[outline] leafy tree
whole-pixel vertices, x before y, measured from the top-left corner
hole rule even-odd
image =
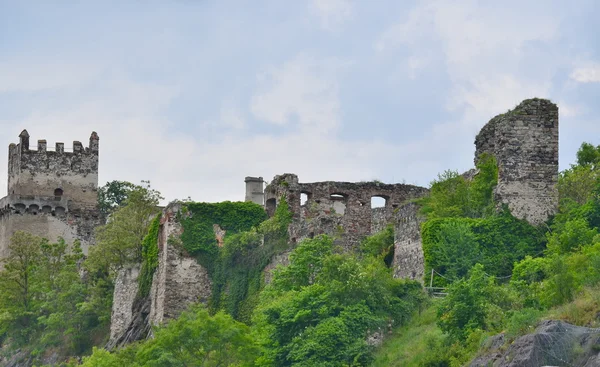
[[[107,215],[115,209],[123,204],[129,196],[130,192],[134,190],[136,185],[126,181],[113,180],[113,181],[108,182],[103,186],[98,189],[98,202],[101,212]]]
[[[90,248],[89,255],[85,266],[93,272],[104,272],[114,274],[122,267],[127,264],[140,262],[142,254],[142,243],[147,234],[150,224],[160,210],[157,205],[162,198],[158,191],[152,189],[148,186],[135,186],[129,192],[126,200],[111,214],[107,224],[96,229],[96,245]]]
[[[95,349],[92,356],[85,358],[82,365],[88,367],[104,367],[137,366],[141,367],[164,366],[214,367],[219,366],[252,366],[261,351],[250,333],[249,327],[234,320],[222,311],[211,317],[207,310],[200,306],[196,306],[190,310],[181,314],[179,318],[171,321],[165,326],[156,329],[154,338],[143,343],[133,345],[116,353],[109,353],[103,350]]]
[[[590,165],[597,165],[600,160],[600,146],[595,146],[589,143],[583,142],[581,146],[577,153],[577,164],[581,166]]]
[[[438,311],[438,325],[443,332],[448,334],[452,340],[465,341],[469,334],[478,329],[486,330],[486,316],[490,305],[494,287],[494,281],[493,277],[488,277],[485,273],[482,265],[477,264],[472,270],[468,279],[462,279],[457,281],[450,286],[448,290],[448,295],[440,304]]]
[[[9,252],[8,256],[1,261],[4,268],[0,273],[0,310],[0,329],[9,335],[18,346],[29,342],[35,329],[37,305],[35,304],[40,290],[36,282],[36,272],[40,264],[42,244],[46,241],[41,238],[25,232],[18,231],[12,237],[8,248]]]
[[[30,355],[35,356],[50,348],[60,351],[62,355],[77,354],[88,352],[98,331],[103,327],[96,308],[82,308],[89,294],[89,285],[80,276],[80,264],[83,256],[79,242],[75,242],[72,246],[68,246],[62,238],[53,243],[25,232],[16,232],[11,240],[9,256],[3,260],[4,268],[0,273],[0,292],[4,295],[0,299],[0,329],[6,336],[12,349],[21,347]]]
[[[300,243],[291,254],[289,266],[278,268],[274,273],[272,283],[261,293],[261,300],[255,312],[254,321],[266,353],[259,359],[258,364],[268,366],[332,366],[367,365],[372,357],[372,349],[366,342],[367,337],[378,328],[384,328],[392,320],[397,324],[402,324],[413,314],[422,300],[422,290],[419,283],[394,279],[380,257],[367,256],[362,259],[352,255],[336,253],[332,239],[326,236],[319,236]]]

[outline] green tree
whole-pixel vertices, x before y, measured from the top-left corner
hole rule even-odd
[[[154,338],[143,343],[134,345],[113,354],[96,349],[92,355],[84,359],[83,366],[88,367],[104,367],[137,366],[143,367],[174,366],[203,367],[232,366],[252,366],[261,352],[253,337],[248,326],[234,320],[222,311],[211,317],[204,307],[197,306],[189,311],[182,313],[177,319],[170,321],[167,325],[156,329]]]
[[[595,146],[589,143],[583,142],[581,146],[577,153],[577,161],[578,165],[582,166],[589,165],[597,165],[600,160],[600,146]]]
[[[392,319],[395,324],[403,324],[419,306],[423,294],[421,286],[415,282],[393,279],[389,270],[380,257],[366,256],[362,258],[349,254],[336,253],[331,237],[320,236],[299,243],[290,256],[290,265],[274,271],[272,283],[263,291],[254,319],[260,340],[266,351],[258,362],[260,366],[351,366],[368,365],[372,357],[372,348],[367,343],[367,337],[380,328],[385,328]]]
[[[0,273],[0,310],[0,329],[10,336],[13,342],[18,345],[28,344],[35,330],[37,305],[35,303],[41,289],[37,286],[35,277],[41,258],[41,247],[45,240],[41,238],[22,231],[17,231],[10,240],[8,256],[1,260],[3,269]]]
[[[469,334],[478,329],[486,330],[486,317],[494,285],[494,279],[485,275],[482,265],[477,264],[472,270],[468,279],[462,279],[457,281],[450,286],[448,290],[448,295],[440,304],[438,311],[438,325],[443,332],[448,334],[452,340],[465,341]]]
[[[142,254],[142,243],[148,232],[149,226],[159,212],[158,204],[162,198],[159,193],[148,186],[136,186],[132,188],[124,202],[110,215],[107,223],[96,230],[96,245],[90,248],[89,255],[85,266],[93,272],[102,272],[114,274],[122,267],[127,264],[140,262]]]

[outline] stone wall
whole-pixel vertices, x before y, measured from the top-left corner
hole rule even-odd
[[[392,264],[394,277],[422,281],[424,274],[424,258],[421,235],[421,225],[425,219],[419,212],[419,206],[414,203],[409,203],[402,206],[396,213],[394,241],[394,256]]]
[[[139,264],[130,266],[120,270],[115,281],[115,289],[113,297],[110,331],[110,340],[115,341],[125,333],[134,318],[133,309],[139,287],[138,277],[139,277],[140,268]]]
[[[264,182],[263,177],[246,177],[245,180],[246,188],[245,197],[245,201],[253,202],[260,205],[264,205]]]
[[[558,196],[556,186],[558,179],[558,136],[559,132],[558,107],[550,101],[541,99],[530,99],[522,102],[513,110],[495,117],[483,128],[475,140],[476,148],[475,159],[476,163],[484,152],[496,157],[498,163],[499,173],[498,185],[495,190],[495,199],[498,205],[506,204],[515,217],[526,220],[533,224],[540,224],[557,212]]]
[[[8,195],[0,200],[0,258],[7,256],[10,239],[15,231],[25,231],[55,242],[61,236],[70,245],[77,239],[81,241],[83,252],[87,255],[88,248],[94,241],[94,229],[105,222],[99,210],[97,200],[99,139],[95,131],[91,134],[88,147],[84,149],[81,143],[73,142],[73,152],[65,152],[64,143],[56,143],[55,151],[48,151],[46,140],[39,140],[37,150],[30,150],[28,132],[24,130],[19,136],[19,143],[9,145],[8,174]]]
[[[292,242],[298,242],[305,238],[310,238],[320,234],[326,234],[338,237],[338,242],[348,250],[355,250],[362,239],[382,229],[389,223],[394,222],[394,212],[409,200],[426,195],[429,190],[417,186],[401,184],[386,184],[378,182],[361,182],[357,183],[343,182],[333,182],[299,183],[296,174],[286,174],[275,177],[265,190],[265,208],[271,217],[279,203],[280,198],[284,197],[288,204],[293,215],[293,221],[289,229],[290,238]],[[372,209],[371,204],[372,197],[379,197],[385,200],[385,207]],[[301,203],[304,194],[307,201]]]
[[[11,236],[17,231],[25,231],[38,236],[46,238],[53,243],[61,237],[70,245],[76,240],[80,240],[83,252],[87,254],[89,246],[94,242],[94,228],[104,223],[104,219],[97,210],[68,210],[68,200],[64,198],[48,198],[36,196],[22,197],[15,195],[10,195],[0,200],[0,258],[6,257]]]
[[[159,265],[154,276],[150,294],[151,299],[150,324],[157,325],[168,319],[176,318],[179,314],[187,309],[191,303],[207,302],[211,294],[211,281],[205,268],[198,264],[195,258],[188,256],[183,249],[179,238],[184,229],[176,219],[176,214],[180,209],[179,204],[169,206],[164,210],[159,233],[158,245],[159,249]]]
[[[193,303],[207,302],[211,294],[211,281],[206,270],[196,262],[195,258],[188,256],[182,248],[180,239],[183,229],[177,220],[177,216],[181,208],[180,204],[171,204],[163,210],[157,242],[159,263],[153,277],[150,294],[142,299],[138,299],[138,279],[140,265],[127,268],[120,272],[116,282],[113,297],[114,301],[111,319],[111,336],[107,345],[108,349],[118,348],[132,342],[149,337],[153,326],[177,317]]]
[[[65,152],[63,143],[56,143],[55,151],[48,151],[46,141],[39,139],[37,150],[29,150],[29,133],[25,130],[19,135],[20,143],[9,145],[8,184],[8,195],[31,196],[65,196],[69,198],[72,209],[95,208],[97,204],[99,141],[98,135],[94,132],[90,136],[89,146],[84,148],[80,142],[74,141],[72,152]]]

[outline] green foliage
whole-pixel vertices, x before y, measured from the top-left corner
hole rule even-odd
[[[158,204],[161,199],[160,193],[147,186],[135,186],[129,193],[125,202],[111,214],[106,225],[97,228],[96,233],[97,244],[90,248],[89,255],[85,266],[94,273],[101,272],[110,273],[113,277],[118,270],[125,265],[140,262],[142,255],[142,243],[147,234],[151,222],[159,211]]]
[[[266,214],[262,206],[249,202],[237,203],[227,202],[214,204],[202,203],[190,203],[185,205],[189,212],[182,221],[184,231],[182,237],[183,247],[195,255],[200,263],[207,269],[212,281],[212,293],[209,305],[212,312],[221,309],[225,310],[236,319],[249,323],[252,312],[258,300],[258,293],[262,286],[262,271],[274,255],[283,252],[288,247],[287,229],[292,217],[286,201],[282,198],[272,218],[266,220]],[[215,223],[227,231],[223,247],[219,248],[216,242],[213,226]]]
[[[20,348],[35,360],[43,352],[50,349],[59,351],[61,355],[82,354],[90,350],[96,337],[103,334],[106,330],[97,310],[84,307],[91,292],[90,284],[85,282],[80,278],[78,265],[83,257],[79,243],[75,242],[70,248],[62,239],[55,243],[50,243],[46,240],[24,232],[15,232],[9,247],[10,255],[2,261],[4,268],[0,273],[0,334],[6,339],[3,343],[9,352]]]
[[[260,303],[255,312],[255,321],[258,332],[266,351],[259,361],[259,365],[270,366],[327,366],[366,365],[372,360],[372,349],[366,342],[367,337],[374,331],[384,327],[392,320],[399,325],[404,324],[422,302],[422,289],[418,283],[393,279],[381,259],[368,256],[361,259],[353,255],[336,253],[332,239],[325,235],[301,242],[290,255],[290,266],[275,269],[272,282],[261,294]]]
[[[524,258],[528,255],[539,255],[544,248],[545,238],[542,232],[525,221],[516,219],[505,210],[495,216],[484,218],[441,218],[429,220],[422,225],[422,232],[423,248],[427,274],[433,269],[447,278],[435,278],[435,285],[442,286],[465,275],[475,263],[481,263],[491,275],[504,276],[510,275],[514,263]]]
[[[448,296],[443,300],[438,309],[438,324],[441,330],[449,335],[453,340],[464,341],[472,331],[486,328],[486,314],[489,303],[490,292],[493,288],[493,279],[486,276],[481,265],[477,265],[473,269],[469,278],[458,280],[449,287],[448,292]]]
[[[107,183],[98,189],[98,202],[100,211],[105,215],[107,215],[125,202],[129,194],[135,188],[135,184],[125,181],[114,180]]]
[[[422,212],[430,219],[437,218],[460,217],[480,218],[494,214],[493,189],[497,185],[498,177],[498,171],[496,159],[492,156],[488,155],[483,155],[478,162],[477,167],[479,171],[472,181],[469,181],[455,171],[448,170],[438,176],[438,179],[432,182],[429,196],[424,198],[419,201],[422,207]]]
[[[111,353],[95,348],[92,355],[84,359],[82,366],[87,367],[113,367],[130,366],[134,367],[183,366],[197,367],[238,366],[252,366],[260,351],[247,326],[234,320],[230,316],[220,312],[211,317],[203,307],[195,307],[189,311],[185,312],[177,319],[170,322],[165,326],[155,329],[154,338],[143,343],[135,344],[115,353]]]
[[[231,202],[227,201],[219,203],[186,203],[185,206],[189,212],[189,215],[181,221],[184,231],[182,235],[182,239],[184,247],[190,254],[205,254],[214,255],[218,253],[218,249],[214,232],[213,225],[217,224],[230,235],[249,230],[258,225],[266,219],[266,214],[264,210],[261,206],[251,202]]]
[[[142,242],[142,261],[141,268],[138,280],[139,286],[138,296],[141,298],[148,296],[150,291],[151,286],[154,273],[158,265],[158,237],[160,226],[161,215],[159,213],[151,223],[149,227],[148,233],[144,238]]]
[[[393,256],[394,236],[394,230],[393,225],[388,225],[385,229],[374,235],[367,237],[361,244],[361,251],[368,256],[381,257],[389,266],[391,263],[391,257]]]
[[[581,146],[577,153],[577,164],[581,166],[592,165],[597,165],[600,161],[600,146],[594,146],[590,143],[584,142]]]

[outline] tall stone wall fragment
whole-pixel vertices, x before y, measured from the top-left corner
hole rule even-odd
[[[159,265],[155,273],[150,293],[151,303],[151,309],[149,318],[151,325],[158,325],[169,319],[175,318],[193,303],[202,302],[207,302],[211,294],[211,282],[206,269],[197,263],[196,259],[186,254],[181,245],[180,236],[183,231],[181,224],[176,219],[176,214],[182,208],[177,204],[169,206],[164,210],[159,233],[158,245],[159,249]]]
[[[138,293],[139,286],[138,279],[140,268],[139,264],[135,264],[120,270],[115,281],[115,287],[113,297],[110,332],[110,339],[109,344],[116,344],[116,340],[120,338],[125,332],[131,323],[134,317],[133,310],[135,299]]]
[[[558,204],[558,194],[556,186],[558,180],[559,132],[558,107],[550,101],[542,99],[529,99],[522,102],[513,110],[495,117],[481,130],[475,141],[476,147],[475,162],[477,162],[485,152],[496,157],[499,170],[498,184],[494,194],[498,205],[507,205],[513,215],[536,225],[545,221],[556,212]]]
[[[421,225],[425,219],[419,212],[419,206],[414,203],[407,203],[400,208],[396,214],[396,218],[394,240],[394,256],[392,264],[395,278],[402,278],[422,281],[424,276],[424,255],[422,246],[421,229]]]

